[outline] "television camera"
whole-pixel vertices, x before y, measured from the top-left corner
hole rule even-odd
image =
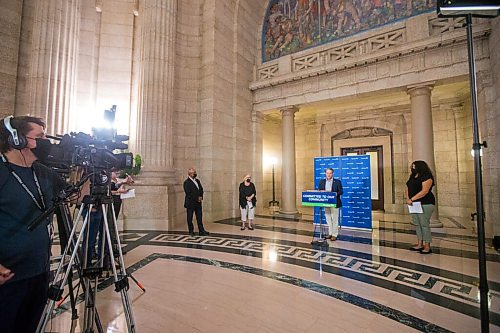
[[[47,166],[62,173],[68,173],[72,166],[81,166],[85,168],[99,169],[103,170],[131,168],[133,165],[133,153],[113,153],[114,150],[123,150],[128,148],[128,145],[122,142],[128,140],[128,136],[124,135],[116,135],[112,138],[109,137],[103,138],[95,133],[99,132],[94,129],[94,136],[80,132],[78,133],[73,132],[60,136],[48,136],[46,137],[60,142],[57,144],[51,143],[47,140],[41,144],[48,146],[43,149],[47,151],[47,155],[41,158],[41,162]]]

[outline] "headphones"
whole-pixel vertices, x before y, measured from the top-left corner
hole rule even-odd
[[[12,120],[13,116],[8,116],[3,119],[4,126],[10,133],[10,134],[7,139],[8,143],[11,147],[15,149],[20,150],[24,149],[27,145],[27,140],[25,136],[23,135],[18,135],[18,133],[16,129],[12,127],[11,122],[11,118]]]

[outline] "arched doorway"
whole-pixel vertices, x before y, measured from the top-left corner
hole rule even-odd
[[[392,136],[392,132],[381,128],[373,127],[356,127],[341,132],[331,137],[331,145],[332,155],[370,155],[371,169],[372,209],[383,211],[386,201],[392,202],[393,192],[391,185],[393,177]]]

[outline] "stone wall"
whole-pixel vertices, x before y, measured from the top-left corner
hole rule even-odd
[[[492,25],[492,33],[490,37],[490,60],[492,80],[492,84],[490,87],[491,104],[488,118],[491,120],[488,141],[489,145],[488,152],[488,175],[486,187],[487,192],[486,205],[487,210],[491,213],[486,217],[490,224],[493,224],[493,231],[495,236],[500,236],[500,192],[498,188],[500,184],[500,18],[491,19]]]
[[[0,48],[0,118],[14,113],[17,81],[17,73],[20,39],[21,33],[22,5],[23,1],[17,0],[15,1],[4,1],[0,2],[0,45],[2,45]]]
[[[238,185],[245,173],[253,173],[258,180],[261,176],[261,166],[262,162],[259,145],[260,140],[253,124],[257,119],[252,119],[252,93],[247,89],[253,77],[253,64],[256,54],[256,31],[262,6],[262,2],[244,1],[234,3],[212,0],[203,2],[201,10],[201,41],[200,60],[199,121],[197,149],[199,149],[199,158],[198,173],[206,191],[204,206],[207,219],[214,220],[236,215],[238,211]],[[182,164],[186,167],[189,162],[186,158]],[[179,143],[176,148],[182,148]]]
[[[105,109],[109,109],[113,105],[117,105],[116,119],[115,120],[118,133],[128,135],[132,132],[130,126],[132,82],[132,66],[134,39],[135,1],[129,0],[115,0],[111,1],[102,1],[98,7],[93,1],[82,1],[81,6],[81,19],[79,44],[78,79],[78,88],[75,107],[71,115],[71,129],[89,132],[93,126],[99,126]]]

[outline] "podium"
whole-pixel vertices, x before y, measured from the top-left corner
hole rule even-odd
[[[311,245],[328,246],[328,241],[324,238],[323,231],[322,222],[325,215],[324,207],[336,207],[337,203],[337,196],[335,192],[315,191],[303,191],[302,194],[302,206],[319,207],[320,209],[319,237],[320,238],[315,237],[317,231],[316,229],[318,224],[313,222],[314,226],[313,234],[312,238]]]

